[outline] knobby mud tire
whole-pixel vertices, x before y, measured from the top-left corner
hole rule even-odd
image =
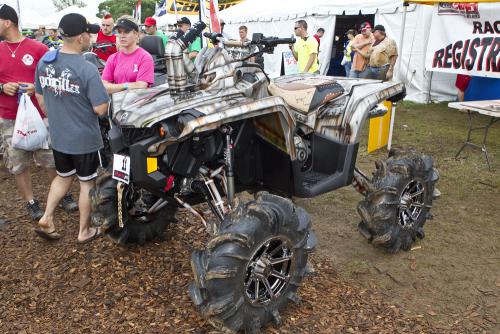
[[[316,238],[311,229],[311,219],[305,210],[296,206],[288,199],[266,193],[258,193],[255,200],[238,206],[223,222],[220,232],[209,241],[205,249],[193,252],[191,263],[195,279],[189,289],[192,300],[203,316],[215,327],[224,332],[238,332],[255,333],[272,320],[277,325],[281,324],[280,315],[290,301],[298,302],[297,290],[306,274],[306,266],[309,253],[313,251],[316,245]],[[247,289],[246,284],[251,274],[257,271],[251,264],[264,253],[272,248],[273,243],[280,245],[288,244],[293,252],[291,264],[281,265],[290,269],[286,276],[290,276],[288,282],[276,293],[276,297],[252,302],[262,292],[263,297],[272,296],[254,281],[254,293],[249,296],[247,292],[251,285]],[[268,283],[272,282],[282,284],[282,280],[275,280],[270,276]],[[283,259],[287,257],[288,252],[282,252]],[[284,239],[288,242],[280,244]],[[272,250],[269,254],[272,259]]]
[[[111,173],[109,170],[97,178],[96,184],[90,193],[92,211],[91,215],[92,221],[102,229],[106,235],[110,237],[113,241],[121,245],[132,243],[137,243],[142,245],[148,241],[155,239],[163,239],[164,232],[168,224],[174,221],[177,207],[168,204],[158,212],[148,218],[148,222],[141,222],[135,217],[129,216],[124,203],[123,217],[124,227],[120,228],[118,219],[117,194],[117,181],[111,177]]]
[[[425,235],[423,228],[427,219],[431,217],[430,210],[432,206],[434,187],[439,178],[439,174],[433,166],[433,157],[421,154],[414,150],[407,151],[391,150],[387,162],[377,161],[376,168],[372,181],[375,190],[369,193],[358,205],[357,209],[362,219],[358,227],[360,231],[372,244],[385,248],[390,252],[396,252],[400,249],[408,251],[417,238],[423,239]],[[401,215],[403,194],[413,194],[418,201],[409,203],[416,205],[424,204],[416,219],[404,220]],[[423,188],[423,194],[418,194],[420,188]],[[409,206],[415,210],[419,206]],[[413,191],[408,189],[414,185]]]

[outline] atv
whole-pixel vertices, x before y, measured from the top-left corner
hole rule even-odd
[[[223,330],[255,332],[270,322],[280,324],[280,314],[290,301],[298,302],[297,290],[308,271],[308,257],[317,244],[309,214],[289,199],[293,197],[311,198],[351,184],[364,196],[358,207],[361,216],[360,231],[373,243],[393,251],[410,248],[415,239],[424,237],[423,227],[432,204],[434,185],[438,178],[432,158],[414,151],[391,151],[387,161],[377,163],[373,177],[369,177],[355,166],[362,127],[366,119],[379,116],[388,111],[378,103],[385,100],[397,101],[404,97],[405,89],[402,83],[339,78],[310,74],[289,75],[270,80],[260,66],[242,59],[232,59],[224,48],[203,48],[193,64],[187,56],[187,47],[206,27],[199,21],[185,35],[170,39],[165,50],[168,85],[114,94],[108,139],[113,155],[113,166],[99,176],[91,195],[93,220],[117,243],[142,242],[161,236],[180,206],[185,208],[202,222],[210,236],[204,249],[193,251],[191,263],[195,278],[188,289],[193,302],[213,325]],[[268,37],[256,33],[250,43],[257,48],[256,53],[272,52],[277,45],[293,43],[295,39]],[[235,195],[243,191],[255,193],[255,199],[248,201]],[[217,43],[221,36],[209,35]],[[205,211],[196,205],[205,202]]]

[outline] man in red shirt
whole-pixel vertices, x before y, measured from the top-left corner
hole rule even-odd
[[[318,32],[312,36],[317,40],[318,44],[318,49],[319,51],[320,42],[321,44],[321,39],[323,36],[325,32],[324,28],[320,28],[316,31]]]
[[[109,56],[117,52],[116,43],[116,35],[113,34],[114,21],[111,15],[107,13],[103,18],[101,22],[101,29],[97,35],[96,42],[99,46],[99,44],[113,44],[113,46],[108,46],[104,48],[95,48],[95,52],[100,59],[107,61]]]
[[[32,156],[37,165],[46,168],[51,180],[55,177],[56,173],[52,151],[43,149],[32,152],[17,149],[12,146],[12,136],[18,108],[18,94],[20,89],[26,91],[39,111],[40,107],[34,96],[34,79],[37,63],[47,51],[47,47],[39,42],[23,37],[19,31],[17,13],[12,7],[0,4],[0,36],[3,40],[0,45],[0,134],[2,141],[5,165],[11,174],[15,175],[16,182],[18,190],[27,203],[26,207],[32,219],[37,221],[44,214],[33,194],[30,166],[30,160]],[[69,193],[61,202],[67,211],[75,211],[78,207]],[[40,112],[43,118],[45,116]]]

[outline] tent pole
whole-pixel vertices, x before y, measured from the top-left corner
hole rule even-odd
[[[391,115],[389,133],[388,143],[387,146],[387,150],[390,151],[392,146],[392,142],[394,123],[396,107],[397,103],[396,102],[392,102],[394,103],[391,103]]]
[[[428,84],[427,100],[427,104],[430,104],[431,102],[431,91],[432,85],[433,73],[435,72],[431,71],[430,74]]]
[[[17,0],[16,3],[17,6],[18,20],[19,21],[18,24],[19,29],[22,31],[22,27],[21,14],[21,10],[19,0]]]
[[[403,49],[404,43],[405,27],[406,23],[407,9],[409,5],[408,1],[404,1],[403,4],[403,15],[401,28],[401,32],[399,44],[400,49],[399,54],[399,61],[396,72],[398,77],[401,71],[401,66],[403,59]]]
[[[198,0],[198,3],[199,21],[203,22],[205,21],[203,17],[202,19],[202,2],[205,10],[205,3],[204,0]],[[200,38],[201,42],[201,46],[203,49],[203,38]],[[205,11],[204,9],[203,11],[203,15],[205,15]]]

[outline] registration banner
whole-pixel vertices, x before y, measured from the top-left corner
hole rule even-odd
[[[178,0],[174,1],[175,0],[167,0],[167,12],[170,13],[175,14],[177,8],[177,14],[182,15],[198,15],[199,11],[199,1]],[[234,0],[232,1],[218,4],[219,10],[223,10],[239,3],[244,0]],[[204,0],[207,2],[209,1]]]
[[[500,3],[442,3],[435,5],[426,56],[426,70],[433,71],[470,75],[475,76],[500,78]]]

